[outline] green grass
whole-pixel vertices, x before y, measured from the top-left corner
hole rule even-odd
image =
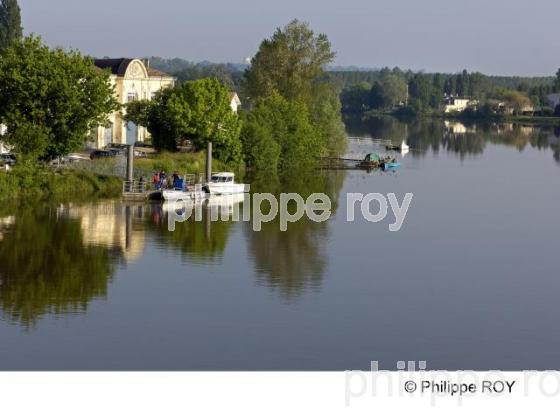
[[[205,171],[205,152],[189,153],[172,153],[164,152],[152,155],[147,158],[135,158],[134,162],[135,172],[136,175],[142,174],[149,177],[155,172],[163,170],[168,173],[172,173],[176,171],[181,174],[203,174]],[[232,169],[218,160],[214,159],[212,163],[213,172],[228,171]],[[234,168],[233,171],[239,171]]]
[[[49,169],[17,166],[12,170],[8,172],[0,172],[0,200],[21,199],[29,198],[46,199],[79,200],[94,198],[110,198],[119,196],[122,191],[122,179],[115,177],[97,175],[90,172],[70,170],[54,171]]]

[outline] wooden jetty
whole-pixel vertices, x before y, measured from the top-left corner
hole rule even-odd
[[[382,157],[376,154],[368,154],[362,159],[339,157],[319,157],[319,168],[325,170],[370,170],[378,168],[384,168],[384,164],[396,163],[396,159],[393,157]]]

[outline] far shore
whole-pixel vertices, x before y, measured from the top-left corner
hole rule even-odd
[[[429,113],[412,115],[397,112],[381,111],[369,111],[362,114],[345,114],[348,116],[360,116],[364,119],[371,117],[391,117],[405,119],[432,118],[439,118],[443,120],[466,122],[478,122],[507,123],[521,123],[531,125],[541,125],[560,126],[560,117],[523,116],[506,115],[484,116],[471,116],[458,113]]]

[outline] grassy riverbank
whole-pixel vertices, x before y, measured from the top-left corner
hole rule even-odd
[[[0,172],[0,198],[4,200],[33,198],[38,199],[65,199],[76,200],[118,197],[122,191],[122,178],[94,174],[90,172],[73,170],[60,170],[54,171],[47,168],[38,168],[17,166],[8,172]]]
[[[155,154],[145,158],[135,158],[134,165],[137,174],[143,174],[149,178],[153,172],[159,171],[163,170],[168,173],[172,173],[176,171],[182,174],[201,174],[205,172],[205,152],[202,151],[194,153],[174,153],[164,152]],[[231,169],[220,161],[213,159],[212,166],[214,172],[226,171]]]

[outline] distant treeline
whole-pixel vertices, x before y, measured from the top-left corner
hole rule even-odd
[[[338,82],[341,89],[341,100],[344,111],[355,113],[381,109],[394,111],[397,106],[401,111],[413,114],[430,111],[441,111],[444,104],[444,96],[459,96],[478,101],[478,106],[484,108],[488,115],[502,103],[515,113],[536,109],[548,115],[552,114],[552,108],[548,106],[547,95],[560,91],[560,69],[556,77],[522,77],[488,76],[478,72],[470,73],[465,70],[460,73],[452,74],[403,71],[398,68],[386,69],[368,72],[357,71],[353,72],[331,72],[330,75]]]
[[[372,84],[381,81],[387,74],[396,74],[408,80],[414,77],[417,73],[410,70],[402,70],[397,67],[392,69],[386,68],[365,71],[361,70],[351,71],[330,71],[332,77],[336,79],[342,88],[347,88],[353,85],[365,82]],[[555,77],[531,77],[509,76],[490,76],[475,72],[470,75],[476,77],[477,81],[482,81],[487,86],[499,87],[511,89],[522,89],[526,91],[536,87],[549,86],[553,84]],[[446,80],[450,79],[451,82],[461,81],[460,78],[463,73],[450,74],[442,73],[424,73],[430,77],[437,75]]]
[[[204,78],[216,78],[228,85],[230,89],[237,90],[240,88],[242,78],[247,65],[242,64],[201,62],[197,63],[178,58],[169,59],[165,59],[158,57],[152,57],[148,59],[151,67],[175,76],[181,82],[201,79]]]
[[[529,102],[536,107],[548,106],[547,95],[560,91],[560,69],[556,76],[544,77],[490,76],[477,72],[470,73],[465,70],[456,74],[415,72],[394,67],[381,69],[346,71],[339,69],[328,70],[328,75],[341,92],[341,101],[345,112],[362,112],[370,109],[389,108],[406,102],[411,111],[440,110],[443,103],[444,94],[473,98],[480,101],[513,99],[523,103]],[[201,62],[197,63],[178,58],[166,59],[151,56],[150,61],[151,67],[164,71],[177,77],[180,82],[205,78],[218,78],[234,90],[240,90],[247,64]]]

